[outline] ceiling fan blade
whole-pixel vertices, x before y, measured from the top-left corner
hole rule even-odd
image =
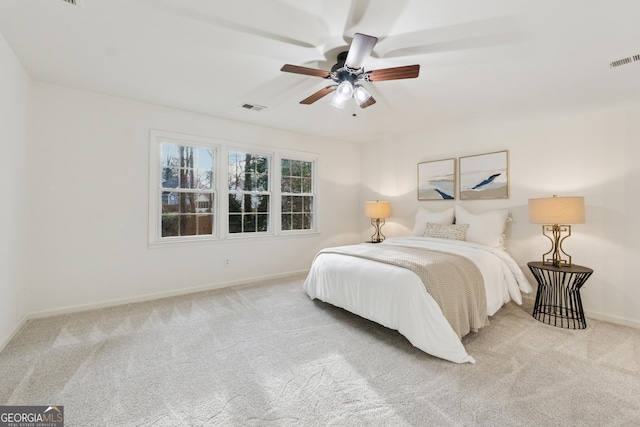
[[[211,25],[215,27],[220,27],[270,40],[304,48],[316,48],[321,45],[321,38],[317,37],[313,40],[300,40],[255,26],[246,24],[246,10],[250,8],[255,15],[261,17],[263,22],[269,22],[283,16],[289,16],[294,27],[287,26],[286,31],[291,32],[306,30],[308,34],[326,34],[328,26],[322,19],[313,14],[304,12],[299,8],[278,3],[272,3],[262,2],[256,3],[249,0],[237,0],[233,3],[236,8],[224,7],[216,7],[213,12],[207,6],[207,2],[201,2],[202,6],[196,6],[193,1],[190,6],[185,6],[186,2],[176,2],[169,0],[143,0],[146,4],[162,10],[166,13],[193,21]]]
[[[346,66],[352,69],[361,69],[373,50],[374,47],[378,40],[377,37],[356,33],[351,43],[345,63]]]
[[[352,35],[360,29],[366,28],[367,33],[371,34],[388,35],[403,14],[406,7],[410,0],[379,1],[375,0],[350,0],[350,5],[346,20],[344,27],[343,37],[346,42],[351,43]],[[379,37],[378,43],[385,38],[384,36]],[[379,18],[384,16],[384,20]]]
[[[288,64],[285,64],[280,70],[284,72],[294,73],[312,76],[316,77],[327,78],[330,76],[330,73],[327,71],[305,67]]]
[[[374,82],[389,80],[393,80],[415,78],[419,76],[420,65],[416,64],[417,65],[395,67],[368,71],[364,75],[364,80]]]
[[[510,15],[506,16],[461,23],[438,28],[432,28],[408,33],[391,35],[380,40],[375,52],[372,56],[378,58],[385,58],[407,56],[487,47],[522,42],[526,37],[526,25],[519,16]]]
[[[303,100],[299,102],[302,104],[309,105],[313,103],[332,92],[337,88],[337,85],[331,85],[321,89]]]
[[[365,102],[361,104],[360,105],[361,108],[365,108],[376,103],[376,100],[371,95]]]

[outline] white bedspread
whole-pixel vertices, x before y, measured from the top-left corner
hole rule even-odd
[[[327,253],[316,256],[303,288],[311,298],[316,298],[398,331],[402,334],[416,347],[430,354],[457,363],[476,362],[467,352],[458,337],[444,317],[440,308],[427,292],[420,278],[410,270],[361,258],[336,254]],[[462,241],[419,237],[398,237],[385,240],[382,244],[420,247],[458,254],[467,257],[477,265],[484,279],[487,296],[487,312],[491,317],[504,303],[512,301],[522,304],[521,292],[530,293],[532,289],[528,281],[514,260],[503,250]]]

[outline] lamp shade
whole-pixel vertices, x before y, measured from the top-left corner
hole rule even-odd
[[[584,197],[558,197],[555,195],[550,198],[543,198],[529,199],[528,205],[529,209],[529,222],[539,224],[577,224],[585,222],[585,214]]]
[[[386,201],[366,201],[365,204],[365,215],[370,218],[379,219],[388,218],[391,214],[391,209],[390,202]]]

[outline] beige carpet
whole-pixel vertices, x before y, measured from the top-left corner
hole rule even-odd
[[[0,405],[64,405],[66,426],[325,425],[534,426],[640,426],[640,331],[591,320],[587,330],[571,331],[545,325],[530,317],[530,308],[509,304],[493,317],[489,327],[464,339],[465,346],[478,364],[458,365],[431,357],[411,346],[400,334],[328,305],[310,300],[302,290],[303,277],[293,278],[33,321],[29,322],[0,355]]]

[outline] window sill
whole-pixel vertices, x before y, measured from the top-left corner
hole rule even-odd
[[[229,235],[222,237],[213,237],[201,238],[155,241],[148,243],[148,248],[153,249],[175,247],[214,244],[223,244],[233,242],[264,240],[277,240],[295,238],[315,237],[321,234],[319,231],[309,231],[307,232],[283,232],[279,234],[264,234],[258,235],[254,234],[250,235],[243,234],[235,235]]]

